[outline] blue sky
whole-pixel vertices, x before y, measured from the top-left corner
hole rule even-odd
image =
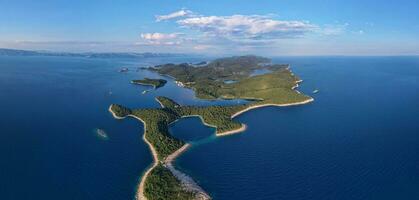
[[[80,52],[90,51],[105,52],[114,51],[193,53],[217,55],[238,54],[259,54],[272,56],[289,55],[419,55],[419,1],[415,0],[384,1],[368,0],[337,1],[317,0],[308,1],[294,0],[264,0],[254,1],[242,0],[206,1],[202,0],[178,1],[171,0],[161,1],[122,0],[118,1],[96,0],[75,0],[71,1],[51,0],[36,1],[22,0],[0,0],[0,48],[9,48]]]

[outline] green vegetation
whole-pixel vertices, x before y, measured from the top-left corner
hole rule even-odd
[[[164,86],[167,82],[166,80],[162,79],[156,79],[144,78],[146,79],[138,80],[133,80],[132,82],[133,84],[150,85],[154,87],[156,89]]]
[[[252,56],[243,56],[239,57],[234,57],[218,59],[202,67],[195,67],[192,65],[184,63],[179,65],[169,64],[155,66],[152,70],[164,75],[168,75],[183,83],[185,87],[191,88],[195,91],[197,98],[208,99],[218,99],[216,98],[233,99],[238,98],[247,99],[268,100],[273,103],[280,99],[280,103],[290,103],[303,100],[309,97],[295,93],[295,91],[291,89],[300,78],[294,76],[288,68],[290,65],[266,64],[271,61],[267,58]],[[255,76],[251,76],[252,72],[260,69],[269,69],[272,73]],[[235,81],[234,83],[228,84],[225,83],[226,80]]]
[[[124,117],[128,115],[133,115],[139,118],[143,121],[146,128],[145,133],[145,137],[154,147],[157,153],[158,158],[162,161],[162,160],[185,144],[184,142],[173,137],[168,133],[168,128],[169,124],[173,122],[179,118],[179,117],[176,113],[170,112],[170,110],[162,108],[150,109],[141,109],[129,110],[129,109],[119,105],[113,104],[110,109],[119,117]]]
[[[259,100],[254,104],[264,104],[268,103],[275,104],[281,104],[298,102],[310,99],[310,97],[299,93],[293,89],[299,79],[291,74],[293,73],[288,69],[280,69],[268,74],[266,74],[244,78],[237,82],[229,84],[224,84],[219,87],[216,94],[219,97],[227,99],[234,99],[238,98]]]
[[[160,199],[194,199],[194,193],[185,191],[181,184],[165,166],[161,164],[171,154],[183,146],[185,142],[171,136],[168,130],[169,125],[182,117],[199,116],[205,124],[216,128],[216,133],[223,133],[241,128],[242,124],[233,120],[232,115],[253,106],[269,104],[289,104],[309,101],[311,97],[301,94],[293,89],[300,79],[292,74],[287,65],[277,65],[267,64],[269,59],[253,56],[243,56],[219,59],[198,67],[188,64],[169,64],[157,66],[149,69],[164,75],[173,77],[185,86],[194,90],[198,98],[211,99],[223,98],[228,99],[250,99],[251,103],[226,106],[183,106],[166,97],[157,97],[156,100],[161,104],[162,108],[135,109],[131,110],[120,105],[112,104],[111,111],[118,117],[124,117],[128,115],[132,115],[142,120],[146,128],[144,137],[149,141],[156,151],[159,164],[151,172],[145,183],[145,195],[149,200]],[[159,79],[134,80],[133,83],[155,85],[160,84]],[[261,75],[251,76],[252,72],[258,69],[269,69],[271,73]],[[236,81],[226,85],[225,80],[231,80]]]
[[[112,104],[110,108],[113,113],[118,117],[122,118],[132,114],[130,109],[124,107],[120,105],[114,104]]]
[[[217,133],[233,130],[237,129],[241,127],[241,123],[233,121],[231,117],[233,114],[247,107],[246,105],[224,106],[194,107],[196,106],[181,106],[169,98],[163,97],[157,97],[157,99],[164,107],[160,108],[136,109],[132,110],[116,104],[112,105],[111,110],[115,113],[117,117],[124,117],[128,115],[133,115],[143,120],[146,125],[145,137],[154,147],[157,153],[158,159],[162,161],[169,155],[174,152],[185,144],[184,142],[173,137],[168,131],[169,124],[183,117],[190,116],[200,116],[206,124],[217,128]]]
[[[167,156],[174,152],[183,146],[184,142],[171,136],[168,130],[169,124],[174,122],[182,117],[194,115],[199,115],[205,123],[211,126],[217,127],[217,132],[222,132],[237,129],[243,126],[238,122],[231,120],[231,115],[247,107],[248,106],[243,104],[232,106],[212,106],[206,107],[182,106],[170,99],[165,97],[157,97],[156,99],[162,106],[162,108],[142,109],[137,109],[131,110],[119,105],[113,104],[110,109],[116,116],[122,118],[128,115],[132,115],[143,120],[146,128],[145,133],[145,137],[152,145],[156,151],[159,163],[150,173],[146,179],[144,193],[148,200],[159,199],[194,199],[195,195],[194,193],[186,191],[181,184],[171,172],[161,164]]]
[[[145,183],[144,194],[148,200],[190,200],[195,199],[195,194],[192,192],[186,191],[182,186],[179,180],[165,167],[161,164],[159,164],[151,171]]]
[[[187,63],[177,64],[170,64],[158,65],[149,69],[156,71],[161,74],[168,75],[176,78],[176,80],[184,83],[203,82],[209,81],[211,82],[223,80],[233,80],[242,78],[247,77],[255,70],[265,68],[261,64],[269,62],[270,60],[266,58],[254,56],[241,56],[239,57],[234,57],[218,59],[213,61],[206,65],[202,67],[193,67],[195,66]],[[275,67],[284,67],[289,65],[278,65]]]
[[[231,118],[232,115],[237,112],[246,108],[247,106],[243,104],[231,106],[210,106],[206,107],[190,106],[181,106],[172,100],[168,98],[164,97],[157,97],[157,99],[164,107],[167,112],[175,114],[178,118],[190,116],[200,116],[204,123],[210,126],[216,127],[216,132],[221,133],[227,131],[238,129],[242,126],[241,123],[233,121]]]
[[[145,137],[154,147],[157,153],[158,158],[162,161],[169,155],[174,152],[185,144],[184,142],[171,136],[168,130],[169,125],[180,118],[190,116],[200,116],[204,123],[210,126],[216,127],[216,132],[221,133],[241,128],[242,124],[233,120],[231,117],[233,114],[245,109],[250,106],[257,105],[264,101],[257,101],[253,103],[228,106],[210,106],[206,107],[190,106],[181,106],[169,98],[163,97],[157,97],[157,100],[165,107],[159,108],[138,109],[130,110],[119,105],[112,105],[111,110],[119,117],[124,117],[127,115],[133,115],[144,121],[146,128]]]

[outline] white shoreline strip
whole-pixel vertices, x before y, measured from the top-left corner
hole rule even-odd
[[[147,200],[147,199],[144,194],[144,190],[145,184],[146,179],[152,170],[158,165],[157,154],[155,151],[154,147],[151,144],[145,137],[145,132],[143,135],[143,139],[148,145],[153,155],[153,161],[152,166],[147,169],[143,175],[141,179],[140,183],[137,188],[136,199],[139,200]],[[145,127],[145,122],[144,125]]]
[[[278,104],[262,104],[249,107],[236,113],[231,116],[231,118],[233,118],[241,114],[250,110],[262,107],[271,106],[285,107],[286,106],[292,106],[306,104],[311,102],[315,100],[311,97],[309,99],[299,102],[290,103]],[[293,90],[300,94],[301,93],[297,90],[295,89],[299,87],[299,83],[304,82],[302,81],[304,80],[300,79],[296,81],[295,80],[295,84],[291,89]],[[287,68],[292,74],[292,72],[289,67]],[[293,73],[292,75],[294,76]]]
[[[146,132],[146,123],[140,118],[134,115],[128,115],[125,117],[120,117],[115,114],[112,110],[112,105],[111,105],[108,110],[112,113],[113,117],[117,119],[123,119],[127,117],[128,116],[137,119],[142,122],[144,126],[144,130],[143,137],[142,137],[145,142],[149,147],[151,151],[153,159],[153,162],[151,166],[146,170],[142,176],[141,180],[137,188],[137,190],[135,198],[137,200],[147,200],[147,199],[144,195],[145,180],[150,173],[158,164],[158,159],[156,150],[154,148],[151,143],[147,140],[145,136]]]
[[[247,125],[242,123],[241,125],[242,125],[241,127],[237,129],[224,132],[218,133],[216,133],[216,136],[226,136],[242,132],[246,130],[247,129]]]
[[[231,118],[232,119],[241,114],[245,112],[249,111],[253,109],[270,106],[276,106],[280,107],[291,106],[306,104],[311,102],[315,100],[311,97],[309,99],[299,102],[290,103],[278,104],[263,104],[247,107],[247,108],[237,112],[232,115]],[[247,128],[248,127],[244,124],[242,124],[242,127],[237,129],[220,133],[216,133],[216,136],[224,136],[239,133],[245,131]],[[299,83],[303,82],[304,81],[300,79],[296,81],[295,80],[295,84],[291,89],[295,91],[300,94],[301,93],[297,90],[295,89],[299,87]],[[293,77],[294,75],[290,69],[290,67],[287,67],[287,71],[288,69],[291,73]],[[201,117],[202,121],[204,120]]]
[[[315,100],[312,98],[311,98],[304,101],[292,103],[280,104],[264,104],[252,106],[237,112],[232,115],[231,118],[234,118],[241,114],[254,109],[263,107],[274,106],[282,107],[299,105],[306,104],[311,102]],[[244,131],[248,128],[247,127],[245,124],[242,124],[242,127],[239,128],[234,130],[218,133],[216,133],[216,136],[225,136],[243,132]]]
[[[196,199],[201,200],[208,200],[212,198],[189,176],[183,173],[176,169],[173,165],[174,160],[190,147],[190,144],[186,144],[166,158],[164,163],[166,168],[171,171],[171,172],[181,183],[184,188],[188,191],[195,193],[196,197]]]
[[[250,110],[262,107],[273,106],[283,107],[290,106],[300,105],[309,103],[315,100],[313,98],[309,98],[309,99],[299,102],[292,103],[276,104],[262,104],[249,107],[243,110],[236,112],[238,113],[233,114],[231,118],[233,118],[241,114]]]

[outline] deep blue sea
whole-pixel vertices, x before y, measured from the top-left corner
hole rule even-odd
[[[275,63],[290,63],[293,71],[303,79],[299,90],[313,96],[315,100],[312,104],[292,107],[267,107],[251,111],[239,116],[235,119],[248,125],[248,129],[240,134],[218,138],[214,137],[214,129],[203,125],[198,118],[186,118],[179,121],[169,129],[172,134],[194,145],[177,160],[176,166],[194,178],[215,200],[249,199],[274,200],[278,199],[293,200],[370,200],[419,199],[419,57],[281,57],[273,59]],[[17,57],[0,56],[0,200],[24,200],[29,199],[56,200],[126,200],[133,199],[138,181],[142,173],[152,161],[149,149],[142,140],[143,125],[134,119],[116,120],[107,112],[108,106],[112,103],[122,104],[132,108],[159,107],[154,97],[161,95],[172,98],[182,104],[194,105],[235,104],[238,100],[222,101],[205,101],[194,98],[192,90],[177,87],[171,79],[163,88],[143,94],[150,87],[129,84],[130,80],[146,77],[161,77],[156,74],[136,68],[170,62],[198,62],[207,59],[195,57],[153,58],[133,60],[53,57]],[[95,133],[96,128],[104,129],[109,138],[105,141]],[[123,67],[129,67],[128,73],[117,72]],[[314,89],[320,90],[317,94],[311,94]]]

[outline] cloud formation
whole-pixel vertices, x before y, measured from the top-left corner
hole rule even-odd
[[[152,46],[170,46],[174,48],[206,52],[243,51],[256,51],[286,48],[285,46],[293,45],[306,42],[315,38],[334,37],[345,33],[349,24],[339,24],[319,25],[303,20],[287,20],[277,19],[277,15],[242,15],[238,14],[234,15],[218,16],[213,15],[211,16],[200,15],[189,10],[183,9],[178,11],[164,15],[156,15],[156,22],[169,21],[177,25],[176,29],[180,30],[184,33],[145,33],[141,34],[141,40],[138,44]]]
[[[190,16],[194,13],[192,11],[183,9],[166,15],[156,15],[155,17],[157,22],[162,21],[174,19],[182,17]]]
[[[168,34],[160,33],[142,33],[141,36],[141,38],[148,40],[164,40],[177,38],[177,34],[175,33]]]
[[[197,30],[211,36],[234,38],[262,39],[277,38],[290,38],[302,36],[307,33],[311,32],[317,28],[317,26],[304,21],[287,21],[275,20],[266,16],[254,15],[247,16],[245,15],[234,15],[230,16],[214,16],[194,17],[178,20],[177,23],[181,26]]]
[[[177,37],[181,34],[177,33],[171,33],[167,34],[163,33],[159,33],[155,32],[157,33],[143,33],[140,35],[143,40],[146,43],[138,43],[136,44],[151,45],[177,45],[181,44],[181,39]]]

